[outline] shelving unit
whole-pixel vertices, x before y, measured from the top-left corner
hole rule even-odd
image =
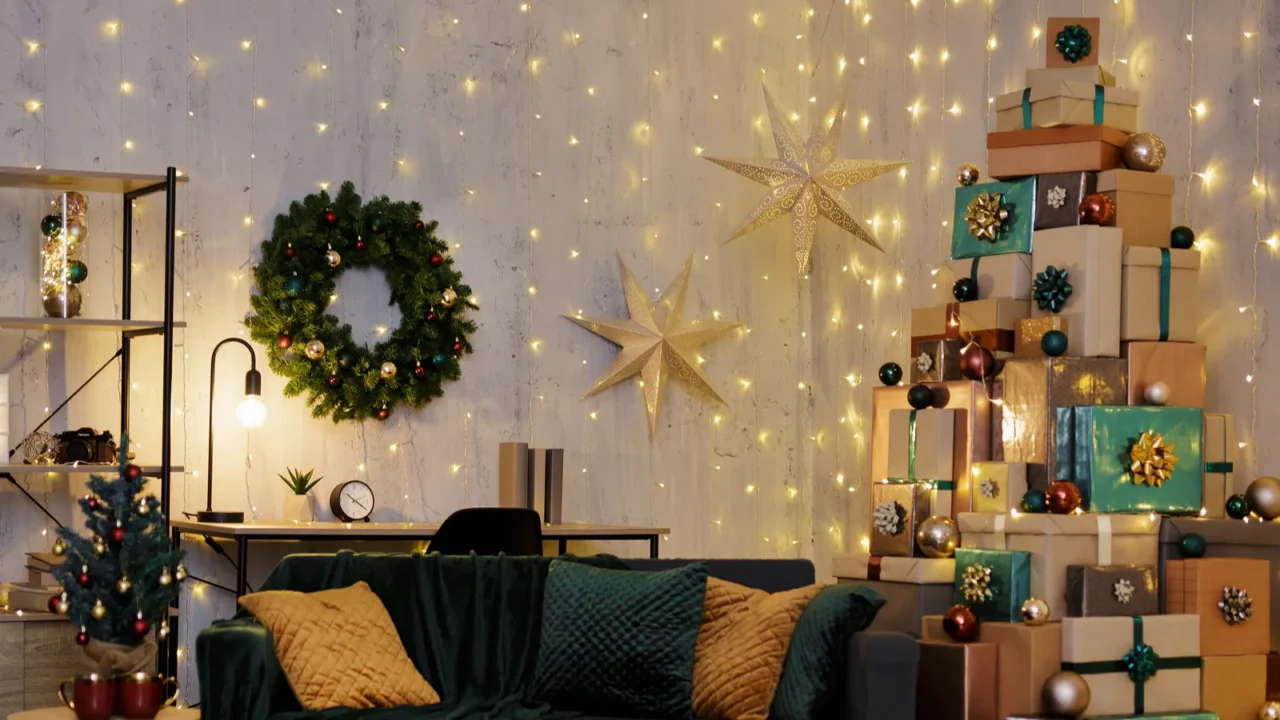
[[[31,465],[19,464],[0,464],[0,475],[11,474],[15,475],[22,474],[56,473],[73,474],[94,474],[113,471],[115,465],[75,464]],[[151,477],[161,477],[162,467],[157,465],[142,465],[141,469],[144,476]],[[183,466],[170,466],[171,473],[181,473],[185,470]]]
[[[84,331],[99,331],[128,333],[134,337],[164,333],[164,322],[78,318],[39,318],[0,316],[0,330]],[[173,329],[186,328],[186,322],[174,322]]]

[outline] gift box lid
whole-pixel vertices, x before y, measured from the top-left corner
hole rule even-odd
[[[1074,664],[1121,660],[1134,647],[1136,632],[1140,627],[1144,643],[1150,646],[1160,659],[1183,658],[1195,658],[1200,656],[1200,616],[1192,614],[1152,615],[1134,617],[1114,616],[1063,619],[1063,664],[1065,670]]]
[[[1057,81],[1066,80],[1091,84],[1100,84],[1109,88],[1115,86],[1116,78],[1111,72],[1098,65],[1057,68],[1028,68],[1025,72],[1025,83],[1028,87],[1049,81]]]
[[[1094,102],[1099,85],[1083,82],[1067,80],[1052,80],[1038,82],[1029,86],[1028,91],[1017,91],[996,96],[995,104],[996,110],[1005,110],[1017,108],[1022,105],[1024,94],[1028,96],[1028,100],[1033,103],[1057,97],[1071,98]],[[1118,105],[1135,106],[1139,105],[1139,92],[1131,90],[1102,86],[1104,91],[1104,102]]]
[[[1160,517],[1153,519],[1148,515],[1083,513],[1077,514],[1020,513],[1016,514],[963,512],[958,514],[958,522],[962,538],[965,533],[988,533],[1090,536],[1095,536],[1103,533],[1118,534],[1137,534],[1156,535],[1160,528]]]
[[[1116,147],[1122,147],[1127,143],[1129,135],[1121,130],[1103,125],[1080,125],[987,133],[987,149],[998,149],[1045,145],[1100,141]]]
[[[1172,249],[1152,247],[1126,246],[1123,253],[1122,266],[1161,267],[1163,262],[1163,255],[1166,251],[1169,256],[1170,268],[1196,270],[1200,269],[1200,252],[1195,250]]]
[[[1165,196],[1172,196],[1175,188],[1175,180],[1173,176],[1169,175],[1123,169],[1114,169],[1100,172],[1097,178],[1097,192],[1121,191],[1142,193]]]

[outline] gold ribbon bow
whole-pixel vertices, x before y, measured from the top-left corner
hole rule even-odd
[[[1001,193],[984,193],[977,194],[968,204],[964,218],[968,224],[969,232],[979,240],[986,240],[995,243],[1000,233],[1004,228],[1004,224],[1009,216],[1009,211],[1004,206],[1004,199]]]
[[[1174,445],[1166,444],[1162,435],[1154,431],[1145,431],[1130,450],[1131,465],[1130,470],[1133,475],[1133,482],[1137,485],[1144,484],[1160,488],[1163,483],[1171,479],[1178,459],[1174,454]]]
[[[992,574],[991,568],[986,567],[979,563],[975,563],[965,568],[962,575],[961,592],[966,601],[973,604],[980,604],[994,599],[994,594],[991,588]]]

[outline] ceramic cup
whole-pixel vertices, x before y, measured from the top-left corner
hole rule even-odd
[[[59,687],[58,694],[62,702],[74,711],[78,720],[110,720],[115,702],[116,684],[113,679],[97,674],[89,674],[75,677],[64,682]],[[68,697],[67,688],[69,684],[72,688]]]
[[[125,718],[132,720],[150,720],[156,717],[160,709],[174,703],[178,693],[175,679],[162,676],[153,676],[140,672],[118,678],[117,701],[118,712]],[[166,694],[166,686],[172,689]]]

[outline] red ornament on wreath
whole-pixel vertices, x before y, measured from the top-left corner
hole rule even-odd
[[[331,228],[336,226],[338,222],[338,218],[336,212],[331,209],[326,209],[323,214],[322,217],[323,222],[326,226]]]
[[[330,375],[327,380],[329,386],[335,388],[339,386],[342,380],[336,375]]]
[[[1060,514],[1070,514],[1081,506],[1082,499],[1079,489],[1074,482],[1066,481],[1055,481],[1050,484],[1046,493],[1047,507],[1051,513]]]
[[[129,480],[136,481],[141,477],[142,471],[140,467],[131,463],[126,468],[125,472],[126,476]]]
[[[414,224],[414,229],[417,231],[422,231],[425,227],[425,223],[421,219],[417,219]]]
[[[438,253],[434,253],[430,256],[429,263],[434,267],[438,267],[443,264],[444,258],[442,254]]]
[[[378,419],[384,421],[389,418],[391,412],[385,405],[377,411],[377,415]]]
[[[361,251],[366,248],[366,243],[363,238],[358,236],[354,244],[355,249]]]
[[[419,363],[415,365],[413,372],[415,376],[420,378],[425,376],[426,372],[425,368]]]
[[[89,509],[95,512],[100,506],[100,502],[98,498],[94,496],[90,496],[87,500],[87,504]]]
[[[91,578],[86,570],[82,570],[77,577],[77,581],[79,585],[83,588],[88,588],[91,582]]]
[[[292,344],[292,339],[290,335],[286,333],[281,333],[277,339],[277,346],[282,350],[286,350],[290,348]]]

